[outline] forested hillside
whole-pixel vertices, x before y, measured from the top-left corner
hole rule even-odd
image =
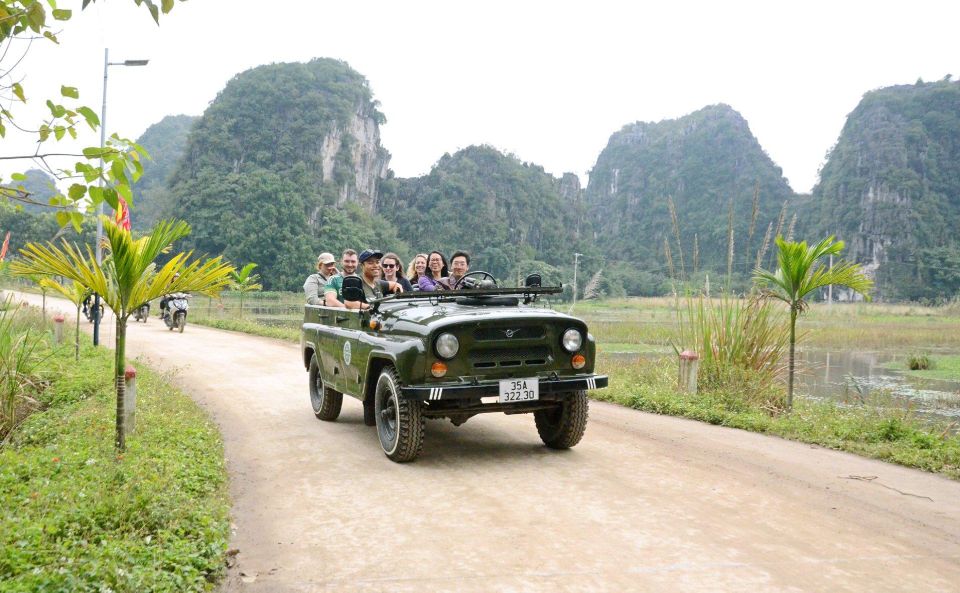
[[[143,173],[135,187],[136,192],[131,219],[132,227],[141,231],[151,228],[160,218],[178,215],[171,203],[172,198],[167,183],[174,169],[184,154],[190,130],[197,117],[184,115],[166,117],[147,129],[137,142],[146,149],[151,158],[143,162]]]
[[[389,153],[379,145],[379,125],[385,121],[372,98],[366,79],[343,62],[318,58],[307,63],[277,64],[253,68],[233,78],[195,124],[184,156],[171,179],[171,194],[179,215],[194,227],[186,246],[204,252],[222,254],[235,263],[257,262],[266,289],[292,289],[298,287],[313,267],[318,252],[368,244],[404,246],[390,228],[373,214],[380,182],[386,175]]]
[[[601,249],[607,254],[608,264],[616,267],[629,293],[644,294],[662,292],[664,277],[676,278],[706,271],[726,274],[729,262],[733,273],[742,278],[750,273],[767,232],[787,234],[794,213],[789,204],[794,194],[779,169],[764,152],[739,113],[725,105],[714,105],[675,120],[631,124],[612,135],[591,173],[585,197]],[[732,224],[734,251],[731,263],[728,245]]]
[[[940,82],[898,86],[868,92],[850,116],[821,173],[821,180],[813,192],[807,228],[815,235],[834,233],[848,242],[850,257],[862,263],[876,275],[878,295],[885,299],[938,300],[956,295],[960,289],[960,149],[960,84],[946,79]]]
[[[427,176],[418,178],[389,180],[384,184],[381,213],[418,253],[438,249],[448,255],[459,248],[472,253],[472,266],[515,281],[517,276],[536,271],[555,281],[569,281],[572,274],[573,253],[578,251],[593,254],[591,237],[584,230],[584,211],[576,176],[568,176],[561,180],[546,173],[542,167],[522,162],[514,156],[503,154],[489,146],[472,146],[453,154],[445,154]]]
[[[895,87],[868,92],[848,120],[812,195],[796,196],[740,115],[728,105],[714,105],[674,120],[632,123],[613,134],[595,163],[585,190],[573,173],[556,178],[541,167],[485,145],[443,155],[425,177],[396,178],[388,168],[390,154],[380,144],[379,126],[386,121],[365,78],[341,61],[319,58],[308,63],[261,65],[232,79],[200,118],[171,116],[149,128],[139,140],[153,156],[135,190],[134,229],[145,230],[162,215],[186,219],[194,229],[185,247],[222,255],[238,265],[256,261],[267,289],[297,290],[320,252],[371,247],[398,252],[406,262],[415,252],[467,250],[473,255],[472,267],[512,281],[537,270],[550,282],[572,283],[574,254],[580,253],[579,283],[610,295],[664,295],[678,279],[704,278],[745,288],[754,265],[773,266],[772,238],[778,234],[815,241],[832,233],[849,243],[847,256],[864,264],[878,280],[878,297],[889,299],[944,299],[960,292],[960,241],[955,230],[960,224],[960,84],[948,80]],[[5,208],[0,214],[1,230],[15,229],[14,243],[53,236],[52,220]],[[41,198],[45,180],[34,174],[27,180]]]

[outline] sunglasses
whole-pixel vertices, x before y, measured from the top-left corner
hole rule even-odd
[[[394,264],[381,264],[381,267],[389,269],[395,268],[397,266]]]

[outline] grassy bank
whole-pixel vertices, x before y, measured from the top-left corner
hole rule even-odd
[[[47,386],[36,395],[42,409],[25,420],[0,449],[0,532],[4,546],[0,550],[0,591],[208,591],[222,574],[228,534],[228,501],[222,447],[217,430],[195,403],[148,369],[138,367],[137,431],[127,439],[127,452],[117,457],[113,447],[115,401],[111,381],[112,352],[87,346],[81,353],[80,363],[74,363],[72,348],[61,348],[39,366]]]
[[[960,381],[960,356],[956,355],[931,355],[927,357],[931,364],[930,369],[906,371],[909,375],[921,378]],[[901,368],[906,368],[906,362]]]
[[[629,363],[603,358],[599,371],[610,375],[610,388],[591,393],[592,397],[651,412],[684,417],[719,425],[748,430],[841,450],[942,474],[960,480],[960,436],[950,434],[947,426],[931,425],[921,420],[908,410],[886,406],[884,401],[877,399],[851,404],[797,400],[792,414],[773,415],[749,396],[750,388],[706,388],[696,395],[682,394],[676,390],[676,363],[671,357],[657,360],[640,359]]]

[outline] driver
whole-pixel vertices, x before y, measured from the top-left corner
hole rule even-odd
[[[346,308],[364,310],[372,308],[368,301],[381,298],[388,292],[403,293],[403,288],[399,282],[389,281],[380,278],[380,261],[383,255],[379,250],[366,249],[359,254],[360,276],[363,282],[364,301],[344,301]]]
[[[440,279],[438,282],[445,290],[453,290],[457,284],[467,273],[469,269],[470,255],[464,251],[457,251],[451,256],[450,265],[451,270],[449,276]]]
[[[170,294],[165,294],[167,295],[163,295],[160,301],[160,311],[159,316],[162,320],[167,315],[168,311],[167,303],[171,299]],[[179,273],[175,273],[171,279],[170,284],[179,279]]]

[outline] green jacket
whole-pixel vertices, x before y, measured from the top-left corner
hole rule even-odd
[[[307,304],[314,305],[324,305],[324,288],[329,280],[321,273],[318,272],[309,276],[306,280],[303,286]]]

